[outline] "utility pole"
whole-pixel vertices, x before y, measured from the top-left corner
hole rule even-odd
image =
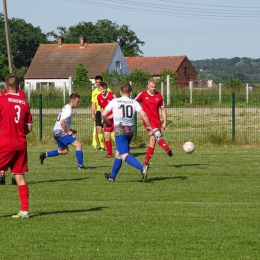
[[[9,32],[8,20],[7,11],[6,0],[3,0],[3,9],[4,13],[5,27],[6,38],[7,50],[8,55],[9,71],[10,73],[14,73],[13,72],[12,55],[11,52],[10,37]]]

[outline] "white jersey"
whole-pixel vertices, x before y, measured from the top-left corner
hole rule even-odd
[[[109,111],[113,111],[114,127],[118,126],[119,124],[123,126],[133,126],[134,124],[134,119],[135,113],[142,109],[139,103],[136,101],[125,96],[122,97],[113,99],[109,103],[106,107],[105,109]]]
[[[55,124],[53,130],[54,134],[56,134],[63,131],[65,130],[61,127],[60,121],[63,120],[61,119],[65,120],[67,129],[70,130],[70,127],[72,119],[72,109],[69,104],[68,104],[64,106],[58,116]]]

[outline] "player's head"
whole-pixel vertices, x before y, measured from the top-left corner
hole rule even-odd
[[[149,92],[149,93],[154,94],[156,92],[157,82],[155,78],[150,78],[148,81],[147,87]]]
[[[126,96],[130,97],[132,94],[132,86],[129,84],[127,83],[122,86],[121,87],[120,92],[121,96]]]
[[[70,108],[75,108],[79,105],[80,95],[77,93],[72,93],[69,97],[69,105],[72,107]]]
[[[101,82],[100,85],[99,89],[101,92],[104,97],[107,93],[107,83],[105,82]]]
[[[8,90],[6,91],[10,91],[17,92],[19,89],[19,78],[16,74],[12,73],[8,75],[6,79],[5,88]]]
[[[101,82],[102,84],[103,80],[103,77],[101,75],[97,75],[95,78],[95,83],[96,87],[100,88],[99,87]]]

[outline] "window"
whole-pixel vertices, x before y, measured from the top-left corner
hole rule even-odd
[[[120,61],[116,61],[116,69],[117,73],[121,74],[121,62]]]
[[[184,77],[187,77],[188,72],[188,68],[186,67],[184,67]]]

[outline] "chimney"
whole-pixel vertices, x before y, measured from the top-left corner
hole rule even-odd
[[[57,43],[59,48],[60,47],[61,47],[64,41],[64,38],[60,37],[58,37]]]
[[[86,38],[82,36],[80,36],[79,39],[80,44],[80,48],[84,48],[84,47],[86,44]]]

